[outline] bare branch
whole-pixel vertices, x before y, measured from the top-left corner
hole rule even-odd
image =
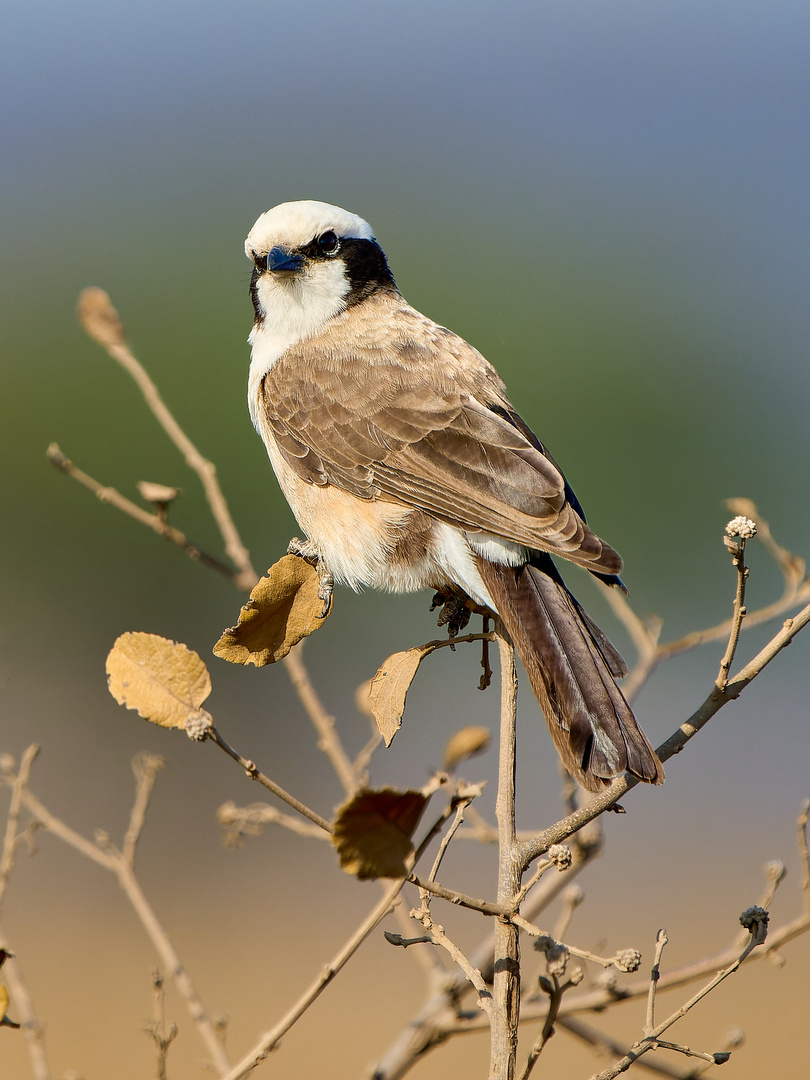
[[[328,833],[333,833],[333,826],[325,819],[305,805],[260,771],[252,761],[243,757],[227,743],[213,725],[208,732],[208,738],[212,741],[222,750],[245,769],[251,779],[255,780],[285,802],[299,813]]]
[[[334,717],[330,715],[324,707],[311,681],[307,670],[301,658],[301,646],[290,651],[284,661],[289,677],[300,699],[318,734],[318,746],[327,756],[347,795],[353,795],[359,786],[359,772],[346,753],[336,731]]]
[[[656,947],[653,966],[651,972],[644,1033],[647,1037],[652,1034],[655,1026],[654,1020],[657,985],[660,977],[660,964],[663,951],[668,942],[668,938],[665,929],[660,929],[657,934]]]
[[[158,774],[165,767],[165,758],[144,752],[134,758],[132,764],[136,779],[136,796],[131,812],[129,825],[123,841],[122,856],[130,867],[134,867],[136,847],[145,822],[149,802]]]
[[[240,808],[230,800],[220,806],[217,812],[217,820],[227,830],[224,839],[226,845],[238,845],[244,835],[259,835],[264,825],[277,824],[301,836],[329,841],[329,834],[321,827],[285,813],[265,803],[256,803]]]
[[[203,457],[182,429],[164,402],[156,386],[125,342],[120,321],[107,293],[100,289],[92,288],[84,290],[80,297],[78,308],[80,320],[89,334],[95,338],[134,380],[140,389],[149,408],[184,458],[189,467],[197,473],[203,485],[208,502],[223,539],[226,551],[239,571],[237,584],[246,589],[256,583],[257,575],[251,564],[248,552],[241,540],[216,477],[216,470],[214,464]]]
[[[406,879],[400,879],[391,886],[380,901],[332,960],[326,966],[274,1028],[263,1036],[252,1050],[222,1080],[242,1080],[274,1050],[283,1036],[290,1029],[331,982],[366,939],[390,911],[404,884]]]
[[[181,531],[169,525],[160,515],[147,512],[113,488],[103,485],[74,465],[65,455],[56,443],[50,443],[46,455],[53,465],[95,494],[101,502],[110,504],[131,518],[145,525],[180,549],[186,552],[191,559],[200,562],[238,584],[240,580],[240,572],[236,572],[224,563],[192,544]]]
[[[680,1008],[630,1049],[626,1056],[609,1068],[593,1076],[590,1080],[613,1080],[624,1072],[642,1055],[656,1047],[659,1037],[692,1009],[700,1001],[730,975],[737,971],[746,958],[755,948],[764,943],[767,933],[767,922],[763,921],[756,924],[752,929],[750,940],[738,958],[726,968],[717,973],[702,989]],[[683,1052],[692,1053],[685,1049]]]
[[[27,748],[22,757],[18,773],[13,779],[9,776],[7,780],[12,786],[12,792],[5,832],[2,853],[0,860],[0,901],[1,903],[14,863],[14,857],[18,840],[19,817],[23,802],[23,796],[29,780],[32,766],[40,748],[36,743]]]

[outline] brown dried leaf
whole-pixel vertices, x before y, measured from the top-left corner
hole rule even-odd
[[[207,713],[200,708],[212,690],[209,672],[198,654],[185,646],[152,634],[131,631],[118,637],[106,660],[109,690],[119,703],[137,711],[144,718],[163,727],[185,728],[188,720]]]
[[[491,736],[488,728],[481,726],[468,726],[457,731],[446,744],[443,763],[444,770],[452,771],[461,763],[474,755],[485,751],[490,746]]]
[[[284,658],[293,646],[320,627],[328,616],[322,617],[323,601],[318,595],[319,579],[317,571],[300,556],[286,555],[272,566],[251,592],[249,601],[242,607],[237,625],[225,631],[213,649],[215,655],[232,663],[253,664],[258,667],[274,663]]]
[[[124,330],[118,314],[111,302],[108,294],[103,289],[96,287],[87,287],[80,295],[77,307],[78,317],[87,334],[106,348],[124,344]]]
[[[341,867],[349,874],[356,875],[359,879],[396,878],[405,876],[409,871],[405,861],[413,851],[412,838],[428,800],[421,792],[411,790],[402,792],[391,789],[374,790],[364,789],[357,793],[339,810],[335,821],[332,842],[339,855]]]
[[[385,742],[386,746],[390,745],[400,726],[404,712],[406,695],[422,660],[434,650],[437,646],[420,646],[389,656],[372,679],[368,693],[368,704]]]

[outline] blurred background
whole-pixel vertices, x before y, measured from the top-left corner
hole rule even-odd
[[[728,496],[752,497],[784,546],[808,556],[810,161],[807,153],[810,9],[801,2],[548,2],[275,3],[144,0],[140,3],[6,3],[0,36],[3,164],[2,274],[0,750],[17,756],[33,741],[42,745],[31,788],[85,836],[102,827],[119,841],[130,813],[132,755],[144,748],[168,757],[138,854],[142,882],[212,1012],[229,1016],[228,1048],[236,1061],[301,992],[378,898],[376,889],[343,876],[325,845],[271,830],[237,850],[223,848],[214,812],[227,798],[243,805],[261,796],[216,749],[149,726],[108,696],[103,662],[117,634],[141,629],[186,642],[209,662],[215,689],[208,705],[225,736],[279,782],[328,815],[342,795],[282,669],[238,669],[211,657],[211,647],[243,602],[236,590],[56,472],[44,458],[51,440],[89,474],[135,499],[139,479],[182,487],[171,521],[212,553],[221,548],[198,484],[145,407],[134,384],[77,326],[73,308],[82,287],[102,285],[120,311],[133,347],[192,439],[215,464],[237,523],[259,570],[275,561],[296,529],[247,414],[245,395],[251,313],[243,239],[258,213],[285,199],[316,198],[344,206],[371,221],[406,298],[471,341],[500,369],[515,405],[562,464],[595,529],[622,553],[635,610],[663,618],[665,640],[727,617],[735,582],[722,537]],[[803,636],[669,768],[665,788],[637,790],[606,824],[607,856],[580,881],[587,895],[568,936],[582,948],[639,948],[650,961],[657,928],[669,930],[665,970],[723,948],[735,937],[738,913],[761,896],[765,861],[784,859],[789,873],[771,912],[774,926],[800,910],[794,819],[810,788],[807,675],[810,639]],[[152,949],[112,878],[42,832],[35,859],[20,850],[1,916],[44,1021],[53,1076],[140,1078],[154,1073],[155,1049],[142,1030],[151,1013]],[[256,1075],[361,1077],[418,1008],[425,990],[419,964],[376,935]],[[759,961],[716,992],[672,1037],[712,1051],[737,1024],[749,1041],[725,1068],[730,1080],[759,1077],[768,1066],[798,1076],[810,981],[806,940],[785,948],[783,968]],[[305,647],[313,677],[352,754],[369,735],[353,694],[388,654],[436,636],[428,598],[340,594],[329,622]],[[421,786],[456,727],[496,723],[498,691],[477,692],[477,656],[462,650],[431,656],[413,687],[402,733],[373,763],[374,782]],[[656,745],[705,699],[723,651],[715,644],[661,667],[638,699],[638,715]],[[522,695],[518,824],[541,827],[561,814],[555,755],[530,693]],[[476,1036],[443,1046],[414,1069],[417,1078],[484,1075],[487,1041]],[[494,854],[458,842],[441,878],[475,895],[494,894]],[[201,1077],[202,1048],[178,998],[169,990],[166,1017],[181,1028],[168,1060],[171,1080]],[[605,1064],[558,1033],[536,1074],[584,1078]],[[571,568],[567,581],[630,660],[633,647],[586,576]],[[760,546],[750,545],[749,610],[776,598],[782,582]],[[0,1030],[3,1077],[31,1076],[22,1033]],[[633,1041],[644,1023],[639,1002],[602,1018],[603,1027]],[[483,932],[475,915],[446,920],[467,949]],[[464,767],[471,780],[495,777],[494,751]],[[773,626],[746,634],[738,656],[746,661],[771,634]],[[494,779],[480,809],[493,817]]]

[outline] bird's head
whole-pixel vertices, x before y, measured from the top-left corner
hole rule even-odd
[[[245,245],[246,256],[253,262],[250,291],[255,313],[254,334],[266,325],[273,333],[294,331],[299,340],[317,332],[326,321],[381,288],[395,286],[384,254],[374,238],[369,224],[358,216],[335,206],[315,201],[299,201],[279,204],[259,217],[249,233]]]

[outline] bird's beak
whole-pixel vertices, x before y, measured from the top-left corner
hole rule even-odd
[[[301,269],[304,262],[304,258],[301,254],[289,251],[281,247],[274,247],[268,252],[267,259],[267,269],[272,272],[289,273],[293,273]]]

